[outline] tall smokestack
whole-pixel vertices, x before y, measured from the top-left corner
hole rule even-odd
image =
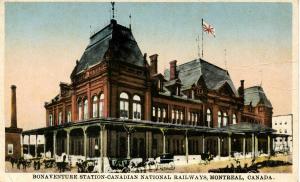
[[[11,98],[11,127],[13,128],[17,128],[17,113],[16,98],[16,87],[17,86],[13,85],[11,87],[11,95],[12,93]]]

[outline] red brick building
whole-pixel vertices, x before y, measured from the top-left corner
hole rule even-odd
[[[116,20],[112,19],[110,24],[90,37],[90,42],[71,74],[71,83],[60,83],[60,93],[49,102],[45,102],[46,116],[46,127],[23,132],[23,135],[32,134],[44,135],[46,142],[44,151],[50,151],[56,155],[66,153],[71,156],[98,157],[104,158],[121,157],[140,157],[145,158],[154,157],[166,152],[185,157],[186,162],[190,160],[189,156],[209,152],[217,156],[227,156],[233,152],[258,154],[258,150],[270,154],[270,135],[272,130],[267,126],[271,126],[272,107],[268,103],[251,101],[255,97],[248,97],[248,89],[244,89],[244,82],[236,89],[227,71],[202,59],[196,59],[177,66],[177,60],[170,61],[170,67],[163,74],[156,72],[159,62],[157,54],[149,56],[149,61],[146,54],[142,54],[132,34],[131,29],[118,24]],[[248,112],[249,108],[255,109],[258,107],[259,112]],[[263,111],[259,108],[267,108]],[[263,93],[262,89],[258,92]],[[99,156],[97,152],[99,147]]]

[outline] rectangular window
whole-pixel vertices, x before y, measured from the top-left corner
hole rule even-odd
[[[182,111],[180,112],[181,120],[182,122],[184,120],[184,116]]]
[[[68,111],[67,114],[67,122],[71,122],[71,111]]]
[[[62,112],[59,112],[58,122],[60,122],[57,124],[62,124]]]
[[[141,118],[141,104],[137,103],[133,103],[133,119],[140,120]]]
[[[53,117],[51,113],[49,116],[49,126],[53,126]]]
[[[129,113],[128,115],[129,110],[128,112],[129,107],[128,106],[128,102],[126,101],[120,101],[120,118],[127,119],[128,119],[129,115],[128,117]]]
[[[155,117],[155,107],[153,107],[152,110],[152,116]]]
[[[104,116],[103,111],[104,111],[103,107],[104,109],[104,101],[102,100],[100,100],[99,105],[99,116],[102,117]]]
[[[172,110],[172,120],[176,119],[175,118],[175,112],[176,111]]]
[[[93,118],[96,118],[98,113],[97,114],[98,108],[97,109],[98,105],[97,103],[93,103]]]
[[[13,153],[13,144],[8,144],[7,148],[8,152],[7,150],[8,154],[12,155]]]

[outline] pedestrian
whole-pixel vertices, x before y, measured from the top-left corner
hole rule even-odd
[[[20,169],[20,158],[17,158],[17,169]]]
[[[12,156],[10,159],[10,161],[13,169],[15,161],[15,160]]]
[[[95,155],[96,157],[100,157],[99,150],[99,148],[97,144],[95,144]]]
[[[40,160],[38,160],[37,167],[38,170],[40,170],[40,167],[41,163],[40,165]]]

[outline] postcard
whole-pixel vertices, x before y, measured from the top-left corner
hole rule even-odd
[[[297,1],[263,2],[128,2],[123,1],[113,2],[16,2],[8,1],[3,3],[3,48],[1,104],[5,131],[2,136],[2,181],[99,181],[270,181],[298,181],[298,15],[298,5]]]

